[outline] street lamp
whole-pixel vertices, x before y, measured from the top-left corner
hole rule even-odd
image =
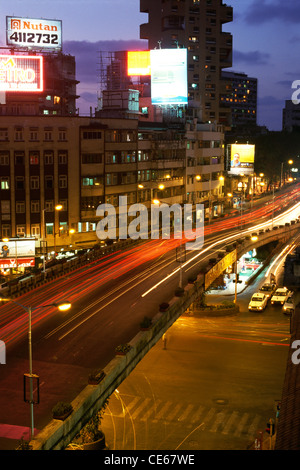
[[[43,272],[45,276],[45,268],[46,256],[45,251],[46,239],[45,220],[45,212],[47,209],[48,208],[44,208],[43,210],[42,208],[42,245],[43,265]],[[62,210],[64,205],[58,204],[55,206],[55,210],[58,211]],[[54,222],[54,238],[55,236],[55,220]]]
[[[34,436],[34,426],[33,407],[34,403],[33,394],[33,382],[34,376],[32,372],[32,350],[31,329],[32,331],[31,323],[32,311],[42,308],[50,307],[52,306],[56,308],[61,311],[68,311],[71,307],[71,303],[68,301],[62,301],[57,303],[53,303],[45,305],[40,305],[35,307],[29,306],[25,306],[14,300],[9,298],[0,297],[0,302],[11,302],[19,306],[25,310],[28,314],[29,319],[28,328],[29,357],[29,379],[30,399],[29,397],[31,420],[31,440]]]

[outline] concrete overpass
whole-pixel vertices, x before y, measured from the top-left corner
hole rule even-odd
[[[130,348],[126,355],[120,356],[116,355],[103,369],[104,377],[98,385],[87,385],[72,403],[73,411],[69,417],[64,421],[53,419],[30,443],[34,450],[57,450],[64,449],[72,440],[75,436],[97,411],[101,409],[106,400],[131,372],[139,362],[178,318],[196,301],[205,289],[208,276],[214,267],[210,265],[205,271],[201,271],[193,282],[185,286],[182,295],[173,297],[168,303],[167,311],[158,311],[154,317],[151,328],[146,331],[141,331],[133,338],[128,341]],[[235,241],[231,247],[227,247],[227,254],[236,251],[238,258],[251,249],[261,246],[274,241],[286,242],[299,232],[300,228],[298,219],[292,223],[257,232],[257,240],[251,241],[251,234]],[[217,265],[224,254],[224,249],[221,250]]]

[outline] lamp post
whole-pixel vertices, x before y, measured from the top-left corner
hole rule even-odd
[[[53,306],[57,308],[57,309],[61,311],[65,311],[70,309],[71,305],[69,301],[62,301],[58,303],[53,303],[45,305],[40,305],[35,307],[29,306],[25,306],[14,300],[13,299],[0,297],[0,301],[7,302],[11,302],[19,306],[28,313],[28,335],[29,357],[29,390],[30,396],[29,400],[30,406],[30,424],[31,422],[30,432],[31,440],[34,436],[34,422],[33,407],[34,403],[33,392],[33,382],[34,376],[32,372],[32,332],[31,334],[32,328],[32,311],[37,309],[49,307]]]

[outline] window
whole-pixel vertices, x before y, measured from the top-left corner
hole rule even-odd
[[[15,129],[15,141],[22,141],[24,140],[23,135],[23,128],[18,128],[20,127],[16,128]]]
[[[16,213],[25,213],[25,202],[23,201],[16,201]]]
[[[46,223],[46,235],[53,235],[53,223]]]
[[[32,141],[38,141],[38,129],[32,128],[31,128],[29,132],[29,140]]]
[[[16,228],[16,233],[17,237],[25,237],[25,235],[26,229],[24,225],[17,225]]]
[[[6,128],[0,128],[0,141],[8,141],[8,129]]]
[[[25,188],[25,182],[24,177],[20,176],[17,176],[15,181],[16,189],[17,190],[24,190]]]
[[[9,189],[10,186],[9,181],[9,177],[1,177],[0,181],[1,185],[1,187],[0,185],[1,190],[5,190]]]
[[[67,131],[64,129],[60,129],[58,133],[58,140],[62,141],[66,141],[67,139]]]
[[[47,165],[52,165],[54,161],[53,151],[45,151],[44,154],[44,164]]]
[[[33,165],[38,165],[39,163],[39,152],[30,152],[29,159],[30,164]]]
[[[0,165],[2,166],[9,165],[9,153],[7,152],[1,152],[0,155]]]
[[[10,224],[3,224],[2,227],[2,238],[10,238],[11,236],[11,228]]]
[[[31,212],[34,213],[38,213],[40,210],[40,201],[38,200],[32,200],[31,203]]]
[[[47,141],[52,141],[53,137],[52,129],[45,129],[44,132],[44,140]]]
[[[65,200],[60,200],[59,203],[60,205],[61,203],[62,207],[61,211],[67,211],[68,209],[68,200],[64,199]]]
[[[53,189],[53,176],[49,175],[47,176],[45,176],[45,189]]]
[[[67,164],[68,162],[68,157],[67,152],[59,152],[58,155],[58,163],[61,164]]]
[[[25,161],[25,156],[24,152],[15,152],[15,164],[18,165],[24,165]]]
[[[40,225],[38,224],[35,224],[31,225],[31,236],[34,237],[39,237],[40,235]]]
[[[102,132],[100,131],[84,131],[83,134],[83,139],[87,139],[92,140],[101,139],[102,137]]]
[[[59,175],[59,187],[60,189],[64,189],[68,187],[68,179],[67,175]]]
[[[45,208],[46,212],[53,212],[54,210],[54,201],[52,200],[46,200],[45,203]]]
[[[82,162],[83,164],[96,163],[102,163],[102,154],[96,153],[84,153],[86,154],[82,154]]]
[[[37,176],[31,176],[30,179],[30,189],[39,189],[39,177]]]

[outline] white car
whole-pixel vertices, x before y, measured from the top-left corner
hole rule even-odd
[[[265,294],[268,298],[269,300],[273,294],[274,293],[276,289],[276,284],[266,283],[259,289],[259,293]]]
[[[283,311],[286,315],[290,315],[294,313],[295,305],[294,299],[292,295],[290,295],[285,302],[282,309]]]
[[[251,311],[260,311],[264,310],[267,306],[268,299],[266,295],[261,293],[254,293],[252,297],[250,302],[248,306],[248,309]]]
[[[289,290],[285,287],[280,287],[282,288],[277,288],[271,298],[271,303],[272,305],[276,304],[280,304],[283,305],[287,299],[291,294]]]

